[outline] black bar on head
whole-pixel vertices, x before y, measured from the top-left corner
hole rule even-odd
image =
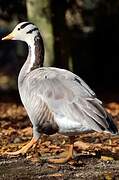
[[[22,25],[21,25],[20,29],[22,29],[26,27],[28,25],[33,24],[29,22],[27,22],[25,23]]]
[[[25,34],[31,34],[32,32],[37,30],[38,32],[38,28],[34,28],[30,30]]]

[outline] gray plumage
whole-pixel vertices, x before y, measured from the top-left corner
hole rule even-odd
[[[73,135],[85,131],[93,130],[98,131],[105,131],[115,133],[117,132],[116,128],[110,127],[111,124],[107,121],[108,116],[103,107],[101,102],[96,97],[94,92],[78,77],[72,73],[66,70],[55,68],[39,68],[31,72],[24,80],[24,82],[19,89],[21,93],[22,100],[26,108],[34,127],[38,126],[42,127],[44,121],[49,121],[49,125],[53,126],[54,121],[58,126],[58,131],[63,134],[69,135]],[[41,119],[40,117],[43,113],[47,108],[47,112]],[[52,117],[50,120],[47,116],[51,111]],[[47,107],[44,111],[43,109],[46,105]],[[38,129],[39,133],[42,128]],[[80,82],[80,83],[76,80],[77,78]],[[48,134],[49,132],[45,133]]]
[[[62,69],[51,67],[42,67],[44,55],[44,49],[42,39],[40,34],[37,28],[32,23],[24,22],[17,25],[13,32],[17,34],[14,39],[24,41],[28,43],[29,49],[29,54],[27,59],[25,63],[20,72],[18,80],[18,85],[21,98],[26,110],[33,125],[33,135],[37,140],[42,133],[51,134],[58,132],[67,135],[75,135],[81,132],[93,130],[100,132],[101,131],[110,132],[116,134],[118,131],[110,116],[104,109],[100,100],[98,100],[95,94],[89,87],[81,78],[69,71]],[[18,34],[15,32],[19,31]]]

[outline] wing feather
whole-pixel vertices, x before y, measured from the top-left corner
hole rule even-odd
[[[29,78],[27,82],[30,84],[29,87],[32,87],[32,92],[36,97],[40,96],[48,105],[51,111],[58,116],[66,116],[70,119],[74,121],[78,122],[84,126],[90,127],[88,128],[91,129],[99,131],[104,130],[108,130],[108,123],[106,120],[107,115],[100,101],[97,99],[95,94],[85,82],[80,78],[74,74],[69,71],[56,68],[42,68],[42,70],[37,69],[32,72],[28,78]]]

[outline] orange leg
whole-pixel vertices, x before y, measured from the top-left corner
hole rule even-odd
[[[14,152],[6,152],[3,154],[9,155],[13,155],[13,156],[21,154],[25,154],[32,146],[36,144],[38,140],[37,140],[33,137],[29,143],[24,146],[19,150]]]
[[[71,158],[72,160],[73,154],[73,144],[71,144],[70,143],[69,148],[67,152],[67,156],[63,158],[57,159],[49,159],[48,162],[53,163],[64,163],[68,162]]]

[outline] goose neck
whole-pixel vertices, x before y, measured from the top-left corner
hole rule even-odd
[[[19,79],[18,77],[19,84],[23,83],[24,78],[32,71],[35,69],[43,66],[44,56],[44,49],[42,37],[39,35],[37,36],[35,36],[32,40],[28,42],[28,55],[27,59],[22,68],[19,74]]]
[[[34,42],[29,43],[28,48],[29,49],[27,61],[28,59],[29,63],[28,72],[29,72],[35,69],[43,66],[44,56],[44,50],[43,41],[41,37],[42,36],[35,36],[34,40],[32,41]]]

